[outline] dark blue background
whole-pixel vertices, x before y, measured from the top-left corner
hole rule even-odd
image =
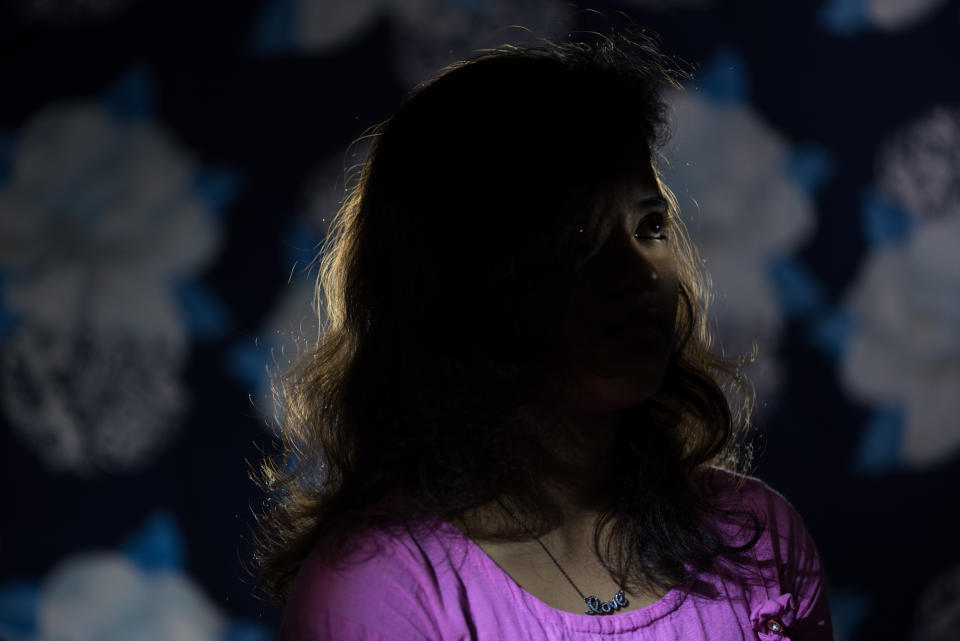
[[[2,416],[2,546],[0,620],[23,634],[35,628],[29,596],[42,594],[44,576],[62,559],[86,549],[135,550],[141,562],[179,568],[196,582],[231,620],[233,638],[270,638],[279,619],[278,609],[255,598],[239,561],[249,554],[250,507],[260,501],[245,468],[271,440],[263,420],[246,399],[251,386],[229,371],[230,352],[262,331],[263,320],[283,292],[294,259],[309,258],[309,241],[291,249],[291,235],[306,208],[305,187],[321,159],[340,152],[367,127],[391,115],[408,88],[391,63],[399,26],[386,14],[368,23],[340,47],[313,53],[290,48],[268,56],[250,42],[272,3],[132,2],[111,15],[37,18],[10,4],[0,16],[0,129],[8,143],[0,158],[0,178],[11,172],[18,131],[46,105],[76,99],[106,102],[160,122],[203,166],[216,168],[221,250],[195,281],[202,285],[210,323],[192,326],[190,356],[181,376],[192,398],[189,413],[173,440],[137,473],[113,472],[83,476],[49,471]],[[956,105],[960,99],[959,7],[945,2],[918,22],[895,31],[876,30],[862,15],[832,24],[823,17],[830,3],[756,1],[654,11],[610,2],[584,3],[612,15],[621,8],[661,35],[665,50],[706,66],[718,51],[737,51],[746,88],[744,99],[791,143],[815,146],[830,164],[816,193],[818,231],[797,255],[831,306],[841,301],[870,245],[862,226],[863,192],[873,179],[875,156],[888,136],[935,105]],[[872,409],[848,397],[838,384],[835,357],[810,345],[815,320],[802,315],[788,319],[779,354],[787,374],[777,405],[762,421],[770,432],[755,473],[794,502],[818,544],[828,574],[837,631],[850,640],[918,638],[915,608],[918,595],[941,571],[960,562],[950,516],[957,510],[960,464],[954,455],[946,465],[911,471],[893,463],[868,475],[853,464]],[[584,27],[594,19],[580,15]]]

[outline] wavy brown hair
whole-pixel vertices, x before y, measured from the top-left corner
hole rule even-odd
[[[680,88],[682,65],[660,53],[652,37],[637,32],[584,42],[496,48],[451,66],[414,89],[394,116],[374,129],[359,178],[349,188],[320,253],[317,304],[320,332],[290,369],[274,380],[280,406],[280,451],[264,460],[256,479],[269,494],[255,534],[259,583],[275,599],[284,602],[300,563],[319,540],[335,540],[334,551],[361,527],[390,527],[429,513],[452,519],[503,496],[520,507],[534,533],[546,532],[558,517],[543,493],[544,429],[534,411],[560,363],[540,328],[549,321],[526,293],[543,281],[577,273],[596,249],[591,206],[622,170],[649,161],[668,134],[663,90]],[[673,230],[670,243],[680,271],[680,295],[672,351],[661,387],[651,398],[622,412],[601,521],[614,523],[605,542],[597,525],[594,547],[620,585],[654,584],[664,589],[690,583],[720,556],[735,560],[759,538],[759,522],[747,544],[734,546],[714,528],[715,519],[748,518],[746,512],[716,504],[705,483],[708,464],[744,472],[748,467],[749,388],[738,373],[740,363],[713,354],[706,318],[708,291],[697,253],[685,233],[673,195],[661,184],[671,203]],[[404,501],[380,501],[394,490]]]

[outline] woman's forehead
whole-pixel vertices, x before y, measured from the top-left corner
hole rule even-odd
[[[620,214],[627,212],[635,213],[666,204],[665,197],[661,184],[650,164],[647,163],[606,182],[596,190],[588,213],[595,224],[609,227],[616,222]]]
[[[608,200],[623,198],[632,198],[640,192],[659,192],[659,181],[650,156],[646,151],[628,151],[602,169],[600,175],[596,176],[596,185],[594,189],[597,200]]]

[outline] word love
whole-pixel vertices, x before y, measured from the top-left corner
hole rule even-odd
[[[594,596],[587,597],[585,600],[590,609],[584,612],[589,615],[602,614],[608,614],[627,605],[628,603],[621,588],[610,601],[600,603],[598,597]]]

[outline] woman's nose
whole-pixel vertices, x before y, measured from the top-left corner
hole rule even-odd
[[[651,263],[629,270],[625,270],[622,277],[617,284],[615,291],[619,294],[626,295],[651,292],[657,289],[660,277],[659,273]]]
[[[657,286],[659,278],[659,274],[655,267],[652,263],[648,263],[647,269],[641,271],[636,280],[637,282],[637,286],[644,289],[655,289]]]
[[[617,293],[625,293],[630,291],[645,292],[654,290],[658,287],[661,276],[656,264],[646,253],[642,247],[637,247],[635,239],[632,246],[625,247],[621,245],[616,251],[611,251],[608,265],[611,277],[610,282]]]

